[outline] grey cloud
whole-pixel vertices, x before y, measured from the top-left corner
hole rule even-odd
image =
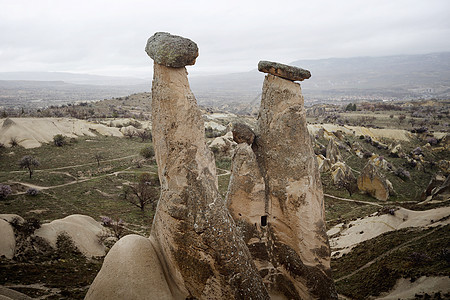
[[[208,1],[204,0],[186,1],[108,1],[104,0],[74,1],[48,1],[0,0],[0,71],[70,71],[117,75],[130,75],[145,76],[152,68],[152,62],[145,54],[144,49],[147,38],[157,31],[167,31],[190,38],[199,44],[200,54],[196,66],[189,68],[190,73],[243,71],[256,68],[257,60],[266,59],[288,63],[294,60],[333,57],[369,56],[450,51],[450,19],[448,15],[450,4],[448,0],[408,1],[358,1],[354,0],[340,1],[325,0],[317,1]]]

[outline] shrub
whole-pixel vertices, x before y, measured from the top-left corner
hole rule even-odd
[[[150,145],[146,147],[141,149],[140,154],[142,156],[147,159],[154,157],[155,153],[154,149],[152,145]]]
[[[119,219],[114,220],[111,218],[107,216],[104,216],[100,218],[103,226],[110,229],[115,237],[118,239],[120,239],[123,235],[125,229],[123,220],[119,218]]]
[[[369,151],[366,151],[365,153],[364,151],[363,158],[367,159],[371,157],[372,157],[373,153]]]
[[[13,228],[21,235],[27,237],[31,235],[38,229],[41,227],[41,223],[39,219],[33,218],[25,219],[24,223],[18,218],[13,218],[10,223]]]
[[[423,155],[423,151],[422,151],[421,147],[416,147],[415,149],[410,152],[414,155]]]
[[[150,129],[146,128],[148,129],[137,131],[136,134],[140,139],[141,137],[141,141],[144,142],[144,141],[152,139],[152,134],[150,130]]]
[[[0,184],[0,199],[6,199],[12,192],[11,186],[7,185]]]
[[[432,146],[434,146],[438,144],[438,140],[434,137],[429,137],[426,139],[427,143],[428,143]]]
[[[39,194],[39,190],[35,188],[29,188],[26,192],[27,195],[31,196],[35,196]]]
[[[9,144],[12,146],[10,147],[15,147],[19,145],[18,140],[16,137],[11,137]]]
[[[410,173],[410,172],[400,167],[398,168],[394,171],[394,175],[398,176],[399,177],[404,180],[410,179],[411,178]]]
[[[136,128],[137,129],[138,129],[142,128],[142,124],[138,121],[136,120],[131,120],[129,121],[129,125],[130,125]]]
[[[53,137],[53,142],[55,146],[60,147],[61,147],[67,144],[66,139],[66,137],[61,134],[58,134]]]

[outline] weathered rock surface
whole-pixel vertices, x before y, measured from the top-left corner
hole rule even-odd
[[[65,233],[71,238],[77,248],[85,255],[89,257],[98,256],[104,256],[106,252],[104,245],[98,242],[98,237],[101,233],[103,229],[102,225],[91,217],[83,215],[71,215],[61,219],[55,220],[49,223],[43,224],[40,228],[35,231],[35,235],[45,239],[52,247],[56,248],[56,243],[58,235]]]
[[[185,68],[173,68],[155,63],[152,90],[152,131],[161,188],[161,193],[154,219],[150,239],[155,253],[146,252],[145,256],[157,265],[156,255],[171,295],[172,299],[269,299],[267,290],[235,223],[218,191],[215,163],[212,153],[207,147],[204,135],[204,125],[195,98],[190,89]],[[124,299],[116,295],[115,291],[120,292],[120,287],[111,285],[107,276],[122,276],[137,280],[143,276],[132,268],[124,270],[116,269],[116,273],[111,275],[97,274],[99,279],[89,292],[89,299],[102,299],[102,290],[111,289],[112,299]],[[151,296],[160,281],[139,284],[140,293]],[[118,254],[109,264],[120,263],[121,258]],[[137,242],[130,239],[131,248]],[[119,245],[117,251],[122,252]]]
[[[342,186],[348,183],[354,182],[355,183],[355,185],[357,180],[349,166],[344,163],[346,162],[338,162],[333,165],[331,169],[333,182],[335,185]]]
[[[278,77],[293,81],[302,81],[305,79],[310,79],[311,75],[310,71],[300,68],[279,63],[267,61],[260,61],[258,64],[258,70],[262,72],[271,74]]]
[[[330,170],[332,166],[330,159],[323,157],[323,155],[319,155],[317,156],[317,160],[319,167],[319,172],[325,172]]]
[[[436,173],[430,181],[425,191],[422,193],[421,198],[423,200],[444,200],[449,198],[450,196],[450,176],[445,176],[441,173]]]
[[[404,158],[405,156],[405,155],[402,148],[401,144],[398,144],[392,148],[389,154],[389,155],[393,157],[397,157]]]
[[[198,57],[198,48],[196,43],[189,39],[163,32],[158,32],[148,39],[145,50],[150,57],[158,64],[175,68],[183,67],[187,65],[194,65],[197,57]]]
[[[154,68],[152,116],[154,144],[161,184],[161,196],[152,227],[152,237],[158,243],[168,267],[168,271],[182,291],[188,296],[203,299],[225,298],[248,299],[264,299],[269,296],[254,265],[249,252],[226,208],[225,203],[218,192],[214,158],[205,143],[203,122],[193,94],[190,90],[185,69],[174,69],[155,64]]]
[[[29,300],[34,299],[24,294],[17,291],[0,286],[0,300]]]
[[[209,144],[209,148],[214,152],[214,148],[216,148],[220,153],[227,154],[227,155],[231,153],[236,144],[233,139],[233,135],[232,132],[228,132],[224,135],[216,138]]]
[[[261,106],[258,121],[260,135],[255,140],[252,147],[245,143],[239,144],[233,157],[232,174],[227,198],[227,202],[230,212],[240,229],[272,298],[289,299],[338,299],[331,276],[329,244],[325,231],[323,195],[318,168],[307,128],[302,96],[299,84],[268,74],[264,81]]]
[[[14,257],[16,244],[15,235],[12,227],[9,223],[9,222],[5,220],[0,218],[0,256],[4,256],[9,259],[11,259]]]
[[[105,259],[101,269],[91,286],[86,296],[86,299],[149,299],[174,299],[169,284],[164,272],[162,264],[158,257],[158,254],[150,239],[136,235],[127,235],[118,241],[111,249]]]
[[[382,173],[378,170],[376,166],[369,162],[366,165],[358,177],[357,181],[359,190],[366,193],[379,200],[386,201],[389,197],[389,193],[391,189],[392,191],[392,186]]]
[[[326,158],[328,158],[330,160],[331,164],[334,164],[338,162],[342,161],[342,158],[337,144],[334,138],[331,138],[328,143],[326,150]]]
[[[239,144],[242,143],[246,143],[250,145],[252,145],[255,137],[255,133],[253,131],[248,125],[241,123],[235,123],[232,128],[233,138],[234,141]]]

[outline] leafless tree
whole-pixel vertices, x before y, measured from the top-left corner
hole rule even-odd
[[[123,199],[140,208],[143,213],[147,204],[152,204],[153,210],[156,206],[159,195],[159,180],[150,174],[148,173],[142,173],[139,177],[138,182],[126,186],[122,195]]]

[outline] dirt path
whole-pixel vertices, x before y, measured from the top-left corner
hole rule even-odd
[[[91,162],[93,163],[80,164],[54,168],[41,169],[37,169],[33,171],[35,172],[49,171],[62,170],[67,169],[80,167],[93,165],[97,165],[97,162]],[[99,161],[102,163],[115,161],[122,160],[138,156],[138,154],[134,154],[132,155],[106,160]],[[21,171],[17,171],[1,172],[4,173],[20,173],[29,172],[27,171],[19,170]]]
[[[21,182],[10,182],[12,183],[19,184],[30,188],[34,188],[40,190],[47,190],[62,187],[80,183],[108,176],[116,176],[123,173],[126,174],[133,174],[137,172],[121,170],[123,171],[117,171],[110,173],[97,176],[90,177],[76,180],[62,184],[58,185],[50,186],[40,186],[29,183]],[[146,172],[147,173],[153,174],[157,174],[158,173],[151,171]],[[14,195],[25,194],[25,192],[21,192]]]
[[[432,230],[429,232],[414,238],[399,245],[391,249],[370,261],[361,267],[347,275],[344,276],[334,280],[336,281],[334,282],[338,282],[349,278],[353,276],[359,272],[369,267],[373,264],[377,262],[387,256],[401,248],[407,246],[413,242],[423,238],[435,232],[439,227]]]
[[[324,192],[324,196],[332,199],[344,201],[351,202],[361,203],[375,206],[379,207],[383,207],[383,205],[378,204],[378,203],[366,201],[357,200],[345,198],[337,197],[329,194],[325,194]]]
[[[225,173],[217,175],[218,176],[223,176],[230,175],[231,173],[231,171],[225,169],[219,168],[216,169],[219,170],[226,172]]]

